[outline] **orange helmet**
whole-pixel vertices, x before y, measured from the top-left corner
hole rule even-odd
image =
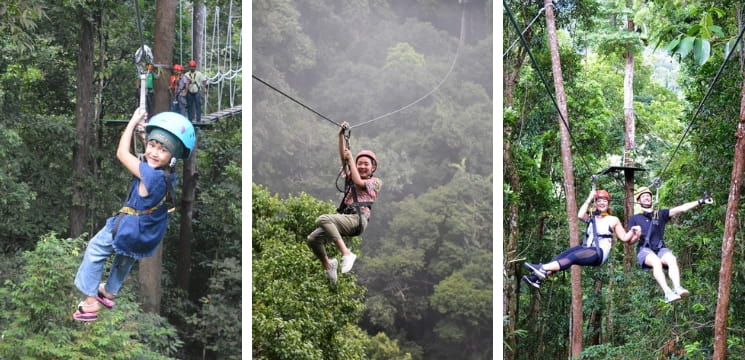
[[[191,60],[188,62],[188,66],[192,67],[196,67],[197,66],[197,62],[195,60]]]
[[[178,64],[174,64],[173,66],[173,70],[176,71],[183,71],[184,69],[184,67],[182,65]]]
[[[368,157],[372,160],[372,164],[375,166],[377,166],[377,158],[374,152],[373,152],[369,150],[362,150],[356,155],[355,160],[356,161],[357,161],[359,157],[364,156]]]
[[[610,194],[605,190],[598,190],[595,197],[596,199],[601,198],[608,200],[612,199],[611,198]]]

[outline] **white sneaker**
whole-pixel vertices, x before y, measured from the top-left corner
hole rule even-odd
[[[329,269],[325,270],[326,276],[331,282],[334,285],[338,284],[337,283],[337,274],[338,262],[336,259],[332,259],[328,261],[330,265]]]
[[[681,298],[682,297],[673,291],[672,291],[665,294],[665,302],[668,303],[674,302],[680,300]]]
[[[352,268],[356,259],[356,255],[355,254],[350,252],[350,255],[344,256],[342,258],[342,268],[341,273],[345,273],[349,272]]]
[[[689,291],[681,286],[679,286],[674,289],[675,294],[676,293],[682,297],[688,296],[690,293]]]

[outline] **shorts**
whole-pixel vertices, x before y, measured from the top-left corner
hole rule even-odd
[[[672,251],[665,247],[661,248],[656,252],[650,248],[646,247],[641,247],[637,253],[637,260],[642,269],[646,271],[651,269],[651,267],[647,266],[644,262],[647,256],[651,254],[656,254],[660,258],[661,258],[668,253],[672,253]]]

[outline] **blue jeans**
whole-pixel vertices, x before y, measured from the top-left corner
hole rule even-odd
[[[194,122],[194,117],[196,118],[196,122],[201,122],[201,93],[193,93],[187,92],[186,99],[186,106],[187,116],[190,122]],[[191,114],[194,112],[194,115]]]
[[[111,226],[107,225],[101,230],[90,240],[79,268],[74,282],[77,288],[84,294],[88,296],[97,296],[99,285],[101,281],[106,261],[110,256],[114,254],[112,232]],[[116,295],[135,262],[135,258],[119,255],[115,255],[105,287],[106,292]]]

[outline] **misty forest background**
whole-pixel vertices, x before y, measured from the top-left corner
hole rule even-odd
[[[679,303],[665,304],[662,292],[650,273],[639,270],[635,257],[635,249],[616,244],[607,265],[581,268],[582,324],[581,359],[713,359],[715,316],[718,300],[728,296],[729,306],[722,311],[726,335],[720,338],[728,359],[743,359],[745,340],[745,269],[742,227],[737,225],[733,251],[723,251],[725,216],[728,200],[738,124],[744,118],[741,109],[745,58],[742,46],[733,46],[743,26],[743,3],[728,1],[582,1],[556,1],[554,10],[566,98],[578,207],[590,191],[590,176],[610,166],[622,166],[628,128],[625,123],[624,86],[625,65],[633,53],[633,107],[636,147],[627,153],[635,166],[648,170],[636,173],[634,187],[649,186],[659,176],[659,207],[670,207],[701,198],[708,191],[717,204],[699,207],[678,216],[666,228],[666,242],[678,258],[682,274],[682,284],[692,295]],[[529,45],[535,64],[522,44],[505,10],[503,23],[504,101],[504,222],[503,355],[505,359],[570,358],[571,300],[570,271],[562,272],[545,282],[539,291],[522,282],[523,262],[546,262],[569,246],[565,181],[560,154],[559,120],[551,96],[554,90],[543,1],[512,1],[507,2]],[[598,186],[611,192],[613,212],[624,222],[624,178],[606,175],[598,178]],[[732,276],[729,295],[723,295],[720,272],[727,255],[732,257],[731,268],[721,272]],[[705,97],[728,52],[734,51],[704,103]],[[548,82],[549,92],[543,84],[541,75]]]
[[[252,73],[338,123],[346,120],[353,126],[350,140],[353,154],[363,149],[374,149],[380,161],[376,174],[384,183],[367,232],[347,243],[359,257],[351,274],[341,274],[338,287],[332,288],[305,241],[318,215],[333,212],[341,197],[334,184],[340,165],[337,147],[337,126],[317,116],[256,80],[252,81],[252,354],[254,359],[489,359],[493,358],[492,274],[493,231],[492,92],[492,1],[375,1],[317,0],[277,1],[252,1]],[[434,88],[447,76],[445,82],[430,96],[404,110],[360,126],[354,126],[410,104]],[[328,246],[330,256],[340,256],[334,245]],[[454,66],[450,71],[463,33],[463,41]]]
[[[212,31],[217,7],[221,8],[218,25],[222,43],[204,52],[204,59],[214,59],[218,50],[240,64],[241,17],[233,18],[234,30],[229,42],[226,34],[231,6],[234,14],[241,14],[241,1],[163,1],[3,0],[0,13],[0,163],[0,359],[241,359],[241,117],[222,119],[209,128],[200,129],[192,179],[193,196],[186,196],[183,160],[175,167],[180,179],[176,190],[179,210],[172,214],[162,253],[148,261],[162,260],[153,267],[139,261],[126,281],[113,310],[102,309],[97,322],[83,324],[71,318],[83,296],[72,284],[88,239],[103,227],[105,220],[122,207],[132,177],[116,159],[115,152],[123,127],[108,120],[128,120],[139,103],[138,75],[133,56],[141,44],[137,23],[141,18],[144,41],[165,65],[155,88],[155,113],[169,108],[168,83],[170,61],[184,63],[192,57],[192,9],[204,9]],[[205,114],[229,104],[216,104],[218,85],[210,86],[210,105]],[[202,63],[200,70],[213,77],[218,69]],[[156,16],[156,6],[173,14]],[[242,104],[238,77],[236,104]],[[153,46],[171,42],[173,46]],[[224,48],[232,43],[232,53]]]

